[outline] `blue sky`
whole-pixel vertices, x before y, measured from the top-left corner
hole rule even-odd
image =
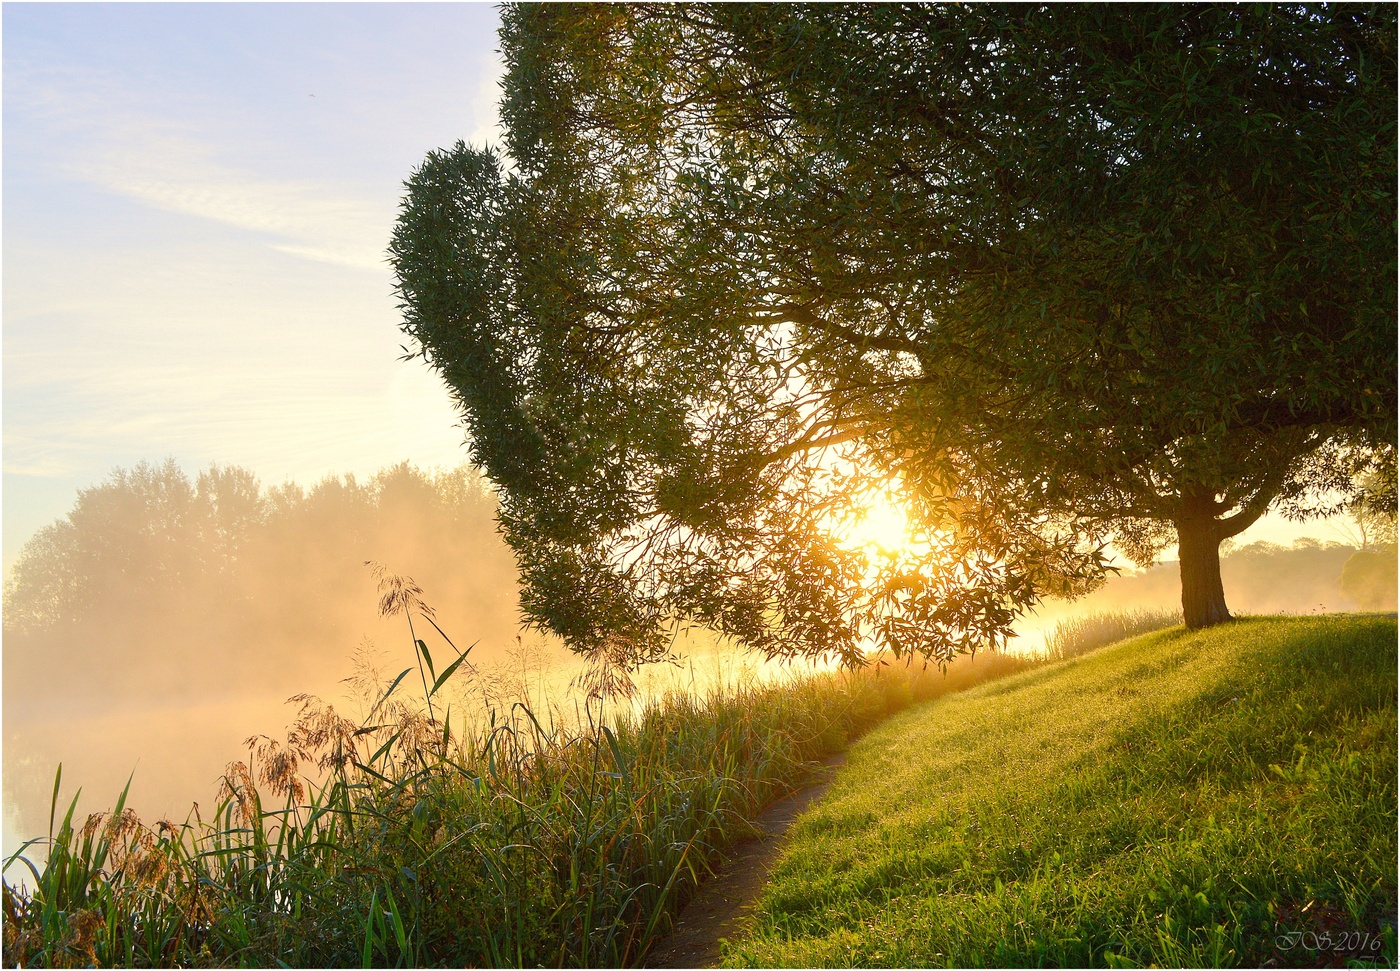
[[[457,141],[494,141],[500,64],[496,49],[497,10],[488,4],[5,4],[3,8],[3,541],[6,569],[34,530],[68,513],[77,489],[99,483],[115,467],[173,457],[191,474],[213,462],[249,467],[267,484],[352,472],[361,476],[406,459],[425,467],[457,465],[465,456],[455,413],[443,385],[420,363],[399,361],[401,337],[385,252],[404,180],[429,150]],[[1269,516],[1239,539],[1287,541],[1303,531],[1338,539],[1323,523],[1300,528]]]
[[[498,11],[488,4],[5,4],[3,10],[3,362],[4,557],[7,567],[32,531],[67,513],[77,489],[100,482],[114,467],[173,456],[191,473],[214,462],[249,466],[269,485],[291,477],[308,484],[328,474],[368,474],[405,458],[426,467],[463,461],[462,435],[447,392],[421,362],[402,363],[392,277],[384,255],[405,178],[433,147],[495,139]]]

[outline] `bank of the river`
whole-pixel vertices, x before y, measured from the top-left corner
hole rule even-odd
[[[806,782],[813,762],[843,748],[847,740],[914,702],[1027,668],[1027,659],[984,654],[940,670],[898,666],[817,675],[788,683],[739,683],[707,693],[677,693],[642,711],[553,722],[513,705],[483,725],[447,725],[425,719],[419,707],[385,700],[362,727],[311,702],[285,739],[254,740],[254,762],[230,767],[222,806],[186,822],[139,820],[119,803],[111,815],[85,819],[55,806],[55,836],[41,872],[30,871],[26,890],[5,884],[4,958],[9,965],[462,966],[623,966],[636,962],[667,928],[676,908],[767,805]],[[319,791],[305,786],[299,766],[315,762],[331,783]]]

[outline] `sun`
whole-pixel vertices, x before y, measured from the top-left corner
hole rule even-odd
[[[878,549],[888,553],[903,550],[911,546],[914,540],[908,518],[894,497],[888,494],[877,494],[870,497],[848,525],[843,537],[844,545],[870,549]]]

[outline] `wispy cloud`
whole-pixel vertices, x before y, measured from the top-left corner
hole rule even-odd
[[[363,269],[383,270],[384,249],[393,221],[392,209],[366,195],[357,195],[343,187],[313,182],[271,181],[217,162],[211,149],[187,139],[166,136],[158,139],[130,137],[136,126],[125,137],[114,139],[98,161],[72,165],[74,175],[163,210],[185,214],[266,235],[273,249],[308,259]]]
[[[29,533],[70,508],[73,488],[99,481],[112,467],[171,455],[191,469],[216,461],[244,465],[270,481],[313,481],[333,472],[369,472],[407,457],[427,466],[461,461],[463,436],[449,394],[422,364],[397,361],[402,340],[385,256],[403,181],[428,150],[454,141],[495,142],[500,57],[492,54],[497,14],[483,4],[17,5],[4,11],[5,258],[4,263],[4,472],[17,487],[6,492],[4,543],[7,559]]]
[[[228,147],[201,125],[137,108],[140,98],[122,94],[119,82],[100,72],[69,66],[61,70],[26,70],[23,65],[7,73],[6,107],[34,128],[33,138],[55,143],[64,174],[161,210],[205,219],[264,236],[269,247],[305,259],[382,272],[385,246],[394,218],[393,202],[381,187],[361,186],[334,180],[279,180],[227,162]]]
[[[5,471],[12,474],[71,475],[86,467],[104,471],[114,463],[171,454],[196,464],[214,460],[244,463],[278,477],[316,478],[330,470],[367,471],[412,456],[431,464],[460,461],[461,435],[450,398],[436,378],[418,364],[395,360],[400,339],[387,281],[324,264],[289,267],[273,253],[250,255],[248,245],[226,241],[171,254],[159,249],[99,255],[17,245],[7,251],[6,273],[47,294],[67,283],[83,295],[56,307],[18,287],[5,295]]]

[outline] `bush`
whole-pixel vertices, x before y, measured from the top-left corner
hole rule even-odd
[[[1395,610],[1397,602],[1397,548],[1393,543],[1356,551],[1344,564],[1340,580],[1341,590],[1362,610]]]

